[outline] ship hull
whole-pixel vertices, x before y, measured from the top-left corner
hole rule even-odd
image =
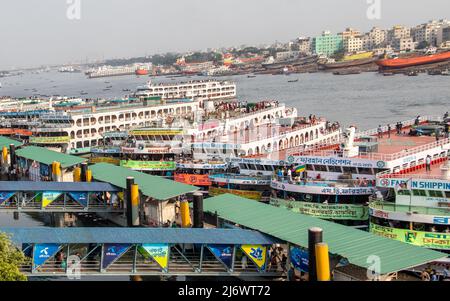
[[[384,59],[376,61],[377,65],[383,68],[401,68],[417,66],[435,63],[441,62],[445,61],[450,60],[450,51],[441,53],[427,56],[422,56],[411,58]]]

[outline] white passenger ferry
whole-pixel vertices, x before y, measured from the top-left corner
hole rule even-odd
[[[135,97],[153,97],[158,96],[164,99],[189,98],[196,99],[201,102],[207,100],[231,99],[236,97],[236,85],[234,82],[213,80],[196,80],[192,81],[175,83],[153,83],[149,82],[148,84],[138,87],[135,93]]]
[[[438,140],[433,136],[417,136],[413,135],[417,122],[422,126],[439,123],[438,118],[424,117],[417,121],[413,120],[404,121],[401,133],[397,134],[394,129],[387,133],[387,128],[381,128],[382,132],[377,135],[377,129],[355,134],[355,128],[347,129],[342,144],[338,144],[334,149],[304,151],[298,156],[290,156],[286,161],[289,169],[304,164],[305,172],[298,174],[294,173],[290,176],[278,173],[271,184],[274,191],[272,203],[278,206],[287,207],[295,211],[331,220],[340,221],[349,225],[359,225],[367,222],[369,197],[373,196],[377,193],[380,197],[388,195],[389,192],[381,187],[375,188],[379,182],[377,176],[381,173],[401,173],[417,168],[425,163],[427,156],[431,156],[432,160],[442,160],[446,155],[445,147],[450,145],[448,138],[442,138]]]

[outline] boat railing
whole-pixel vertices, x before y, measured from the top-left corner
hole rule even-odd
[[[393,202],[387,202],[377,198],[370,198],[369,207],[375,209],[386,211],[397,212],[402,212],[418,214],[422,214],[438,216],[450,216],[450,207],[446,208],[445,207],[439,208],[434,207],[412,206],[401,204],[397,204]]]
[[[357,188],[366,187],[375,187],[376,183],[375,180],[365,179],[339,179],[335,180],[317,179],[310,178],[304,179],[297,177],[293,177],[285,176],[281,177],[274,175],[272,178],[273,181],[278,182],[298,185],[303,186],[311,186],[334,187],[353,187]]]
[[[390,154],[379,153],[373,152],[359,152],[357,158],[378,161],[383,161],[388,162],[403,158],[409,156],[432,149],[445,146],[444,145],[450,144],[450,138],[446,138],[434,142],[418,146],[414,148],[404,150],[396,153]],[[339,150],[311,150],[307,151],[303,151],[302,155],[326,156],[333,157],[343,157],[343,151]]]
[[[360,138],[366,136],[378,135],[378,128],[374,128],[368,130],[362,131],[355,134],[355,139]],[[432,121],[441,121],[443,120],[441,116],[424,116],[419,118],[420,123],[421,122]],[[411,126],[415,124],[416,118],[412,119],[408,120],[402,121],[402,126],[405,127]],[[388,130],[388,126],[386,125],[381,127],[381,128],[383,132],[387,132]],[[391,130],[395,129],[391,126]]]

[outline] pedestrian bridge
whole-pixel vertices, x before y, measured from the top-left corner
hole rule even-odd
[[[70,212],[74,213],[79,212],[115,212],[120,213],[124,211],[123,206],[120,206],[119,197],[122,189],[107,183],[95,182],[45,182],[23,181],[0,181],[0,212]]]
[[[283,275],[282,270],[270,270],[267,264],[268,248],[279,241],[256,231],[239,229],[151,228],[4,228],[0,231],[10,234],[13,242],[22,249],[30,261],[19,269],[28,276],[63,276],[76,277],[102,275],[118,276],[123,275],[200,276],[279,277]]]

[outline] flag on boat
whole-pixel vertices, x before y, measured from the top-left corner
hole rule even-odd
[[[296,167],[295,168],[295,172],[298,173],[304,172],[306,169],[306,165],[302,164],[304,165],[299,165]]]

